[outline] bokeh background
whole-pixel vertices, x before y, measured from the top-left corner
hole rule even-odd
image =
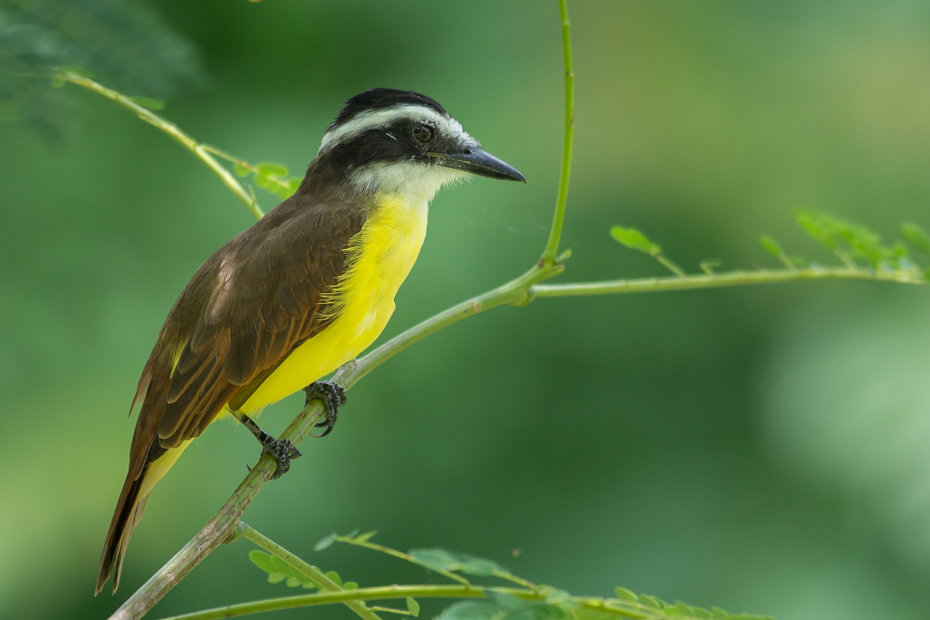
[[[340,547],[313,553],[313,542],[333,531],[378,529],[381,542],[399,548],[442,546],[494,559],[527,578],[582,594],[610,595],[615,584],[673,600],[792,619],[926,618],[930,600],[930,294],[924,287],[828,282],[649,295],[540,300],[524,308],[495,309],[436,334],[396,357],[354,388],[333,436],[303,444],[305,456],[248,509],[244,520],[309,561],[365,585],[442,580],[377,554]],[[136,381],[165,315],[190,275],[222,243],[251,224],[250,216],[209,171],[161,133],[95,94],[17,75],[0,110],[0,416],[0,616],[7,618],[102,618],[127,597],[214,514],[259,455],[250,435],[222,422],[193,445],[154,493],[132,543],[120,593],[92,597],[100,548],[125,471],[133,420],[125,418]],[[574,250],[562,282],[662,274],[661,266],[612,242],[610,225],[637,226],[691,272],[705,258],[721,259],[724,268],[776,266],[757,244],[758,233],[775,235],[790,252],[828,263],[832,258],[795,227],[790,211],[799,204],[865,223],[892,239],[903,220],[930,225],[930,4],[919,0],[727,2],[577,0],[571,3],[577,80],[576,155],[563,246]],[[428,238],[384,338],[521,272],[538,257],[547,236],[561,152],[563,89],[557,3],[532,0],[418,1],[103,1],[2,0],[0,40],[87,62],[102,82],[168,102],[163,114],[196,137],[252,161],[278,161],[298,174],[314,155],[325,127],[346,98],[366,88],[389,86],[423,91],[443,103],[487,148],[525,173],[527,186],[481,180],[440,194],[433,204]],[[292,592],[269,584],[248,561],[249,542],[216,551],[158,606],[153,617]],[[293,396],[262,416],[269,431],[280,432],[302,404]],[[346,608],[278,613],[277,618],[349,618]],[[264,208],[278,201],[257,189]],[[428,617],[442,605],[423,601]]]

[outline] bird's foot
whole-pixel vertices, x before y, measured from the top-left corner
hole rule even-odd
[[[334,427],[337,419],[338,410],[339,406],[346,404],[347,401],[345,389],[341,386],[334,382],[318,381],[307,386],[304,390],[306,394],[305,406],[310,404],[311,401],[318,398],[323,402],[325,411],[325,419],[315,425],[326,429],[315,437],[324,437],[330,433]]]
[[[269,452],[278,464],[277,469],[270,479],[276,479],[288,471],[290,467],[290,461],[300,457],[301,453],[291,441],[286,439],[276,439],[264,431],[247,415],[233,410],[233,415],[253,434],[262,446],[262,455]]]
[[[291,460],[301,457],[301,453],[291,441],[286,439],[277,439],[266,435],[267,439],[261,442],[263,447],[262,454],[269,453],[278,463],[277,468],[271,478],[273,480],[278,478],[289,470]]]

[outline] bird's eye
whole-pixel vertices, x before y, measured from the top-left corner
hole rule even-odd
[[[433,137],[434,130],[431,126],[424,124],[417,124],[414,128],[413,133],[415,138],[419,141],[425,143],[430,141]]]

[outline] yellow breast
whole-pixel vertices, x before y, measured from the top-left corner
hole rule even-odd
[[[382,332],[395,308],[394,297],[415,262],[425,237],[427,222],[427,203],[411,204],[398,196],[380,196],[362,229],[350,244],[349,253],[350,266],[331,297],[338,317],[325,329],[296,349],[258,389],[241,409],[246,413],[251,413],[300,390],[351,360],[369,346]]]

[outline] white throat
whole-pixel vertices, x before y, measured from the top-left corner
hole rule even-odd
[[[350,180],[354,187],[364,195],[373,195],[379,193],[401,196],[408,203],[426,208],[427,204],[432,200],[438,190],[444,186],[463,181],[470,176],[467,172],[438,165],[433,165],[412,161],[387,163],[375,163],[359,169],[351,174]]]

